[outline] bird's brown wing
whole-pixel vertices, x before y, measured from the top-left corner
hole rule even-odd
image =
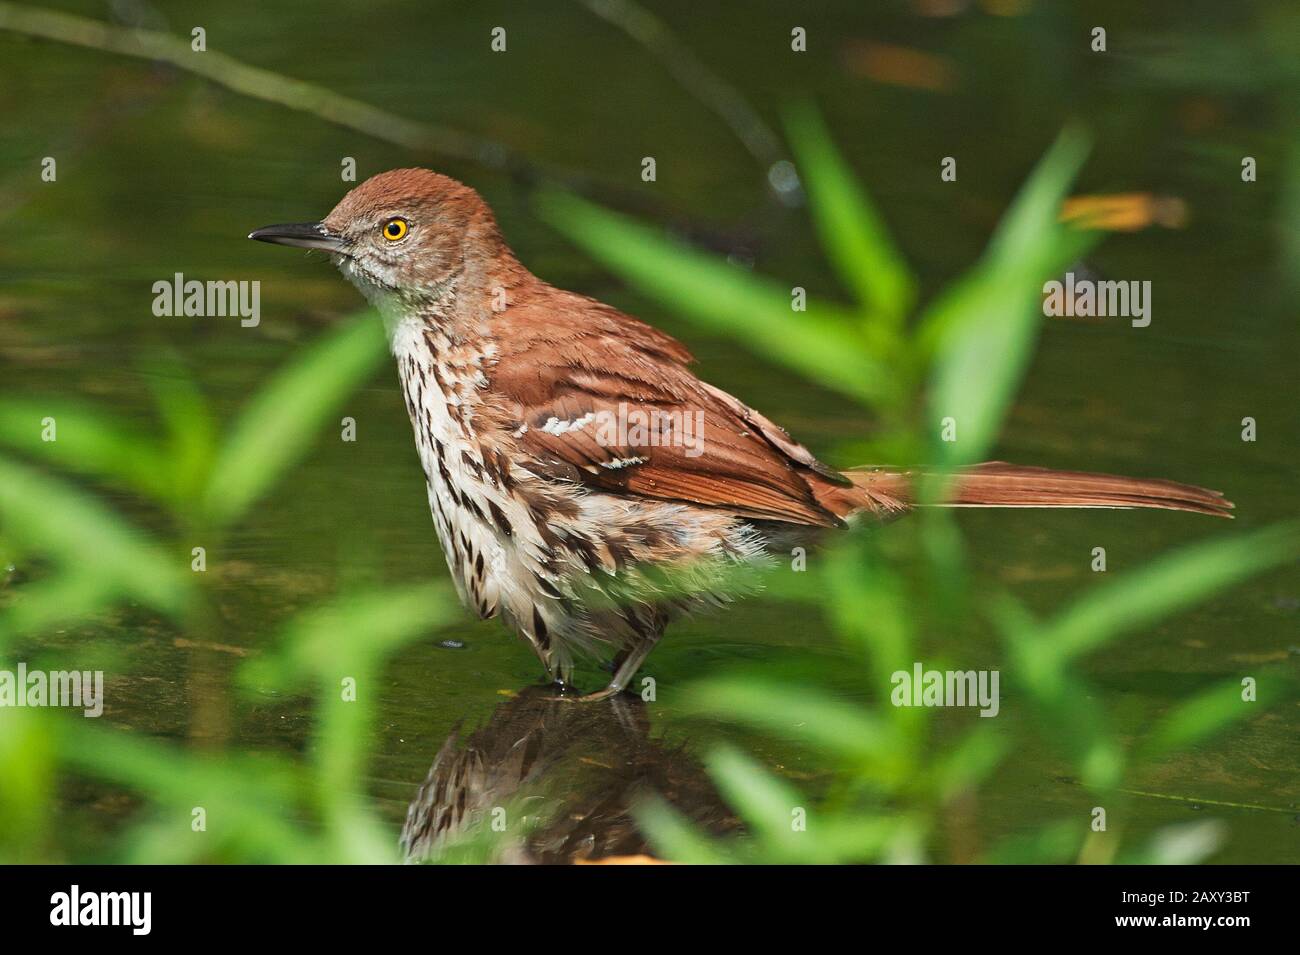
[[[554,321],[555,308],[546,309],[547,321],[538,324],[526,309],[514,309],[509,322],[500,322],[499,351],[488,374],[490,389],[518,446],[537,472],[606,491],[725,508],[745,517],[821,526],[836,526],[838,518],[819,503],[809,484],[844,481],[774,424],[725,392],[703,383],[685,367],[691,355],[671,337],[592,300],[560,293],[579,320]]]

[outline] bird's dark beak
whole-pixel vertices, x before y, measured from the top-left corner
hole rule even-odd
[[[295,223],[266,226],[251,232],[247,238],[270,243],[301,248],[322,250],[338,254],[346,254],[348,244],[346,239],[327,230],[322,223]]]

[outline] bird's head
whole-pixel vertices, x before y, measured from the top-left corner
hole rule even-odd
[[[249,239],[327,252],[347,277],[376,305],[408,307],[427,301],[445,300],[467,269],[478,269],[504,246],[489,208],[474,190],[449,177],[419,167],[381,172],[352,189],[321,222],[274,225],[255,230]]]

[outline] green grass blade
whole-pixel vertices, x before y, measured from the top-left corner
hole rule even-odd
[[[1295,682],[1276,672],[1256,673],[1256,698],[1250,702],[1243,698],[1244,688],[1240,679],[1225,681],[1179,704],[1161,718],[1146,736],[1140,750],[1142,756],[1154,759],[1194,746],[1246,719],[1260,714],[1271,705],[1297,697],[1297,686]]]
[[[1076,657],[1095,650],[1122,632],[1138,630],[1256,574],[1300,557],[1300,524],[1292,522],[1237,536],[1195,544],[1163,557],[1131,573],[1096,588],[1043,627],[1043,642],[1064,658]]]
[[[176,615],[180,613],[193,592],[187,556],[171,556],[145,541],[144,537],[92,497],[52,477],[0,457],[0,526],[20,543],[45,554],[87,581],[96,581],[108,591],[135,598],[156,609]]]
[[[1091,235],[1058,225],[1059,208],[1087,154],[1087,142],[1080,134],[1067,130],[1042,160],[1004,218],[980,263],[929,308],[918,332],[922,346],[933,353],[929,427],[939,461],[953,466],[986,458],[1029,361],[1042,319],[1041,282],[1069,264],[1092,240]],[[945,417],[956,422],[956,440],[939,440]]]
[[[312,678],[322,679],[334,686],[347,667],[369,668],[406,643],[435,628],[458,618],[458,607],[445,584],[420,584],[399,586],[346,595],[323,606],[313,608],[291,619],[272,650],[246,663],[239,676],[246,687],[291,689]]]
[[[170,495],[170,464],[157,445],[144,434],[92,409],[54,399],[0,398],[0,443],[33,458],[85,475],[104,479],[135,492],[159,500],[166,500]],[[48,418],[54,440],[44,440]]]
[[[865,307],[891,330],[899,329],[916,300],[916,281],[875,207],[834,144],[818,111],[810,104],[798,104],[787,112],[789,138],[810,204],[810,210],[824,250],[843,281]]]
[[[978,726],[968,732],[935,760],[934,783],[936,791],[941,799],[947,800],[963,792],[975,789],[989,777],[1005,756],[1010,745],[1006,737],[988,726]]]
[[[1061,133],[1021,189],[1011,207],[1000,222],[987,250],[988,258],[1001,269],[1028,260],[1046,261],[1042,244],[1045,235],[1058,228],[1061,206],[1086,159],[1090,148],[1089,137],[1076,127],[1067,127]]]
[[[812,847],[804,844],[813,840],[808,831],[794,829],[795,814],[799,809],[808,814],[809,801],[802,794],[755,761],[732,747],[720,746],[706,759],[706,764],[723,797],[766,844],[784,854],[794,856]]]
[[[172,493],[179,507],[188,510],[201,498],[215,457],[218,442],[216,425],[211,409],[197,384],[182,364],[169,356],[154,362],[147,371],[149,387],[154,396],[158,416],[167,431],[167,454]]]
[[[286,759],[266,754],[244,755],[195,755],[169,743],[70,721],[61,730],[60,748],[68,760],[80,769],[150,794],[161,802],[181,806],[202,805],[193,800],[199,791],[223,795],[224,800],[278,804],[295,799],[301,792],[302,775]]]
[[[1028,865],[1066,863],[1076,857],[1088,830],[1076,820],[1070,819],[1049,824],[1027,834],[1012,836],[995,845],[980,861],[984,864]]]
[[[21,598],[12,601],[0,611],[0,651],[4,648],[9,635],[40,634],[66,622],[89,618],[114,602],[117,589],[112,582],[88,567],[69,568],[51,577],[25,584],[19,592]]]
[[[661,858],[672,862],[690,864],[727,864],[735,861],[724,852],[720,844],[698,829],[676,809],[660,797],[647,795],[638,800],[633,808],[633,813],[640,828]]]
[[[800,740],[816,749],[853,761],[872,762],[887,760],[893,751],[892,740],[883,726],[859,707],[827,699],[824,692],[817,689],[749,678],[721,678],[693,684],[686,705],[688,709],[756,727],[770,734]]]
[[[299,355],[254,396],[238,418],[213,467],[206,495],[206,514],[219,527],[239,519],[255,501],[298,460],[329,416],[339,408],[343,400],[369,378],[385,354],[382,327],[373,314],[365,313],[332,330]]]
[[[1098,704],[1090,690],[1069,671],[1064,658],[1040,629],[1026,609],[1010,597],[1003,597],[991,608],[1009,651],[1010,675],[1016,686],[1025,689],[1043,718],[1040,728],[1048,742],[1065,748],[1073,759],[1086,786],[1098,793],[1109,793],[1120,783],[1124,767],[1124,755],[1116,739],[1106,711]]]
[[[196,756],[169,744],[71,722],[63,726],[59,747],[68,765],[83,773],[123,785],[149,797],[169,818],[172,843],[187,838],[201,842],[198,849],[181,850],[182,857],[212,861],[226,856],[241,861],[288,862],[319,861],[314,839],[296,823],[303,803],[303,776],[287,760],[265,754]],[[151,852],[157,833],[157,824],[137,827],[127,835],[127,851],[140,860],[159,858]],[[189,826],[193,808],[202,807],[211,827],[210,832],[192,833]]]
[[[892,375],[869,355],[849,313],[810,301],[806,312],[792,310],[790,291],[773,280],[751,275],[719,259],[666,238],[657,230],[565,193],[549,190],[538,194],[538,214],[604,265],[647,294],[677,310],[703,328],[735,338],[753,351],[860,401],[876,404],[891,393]]]

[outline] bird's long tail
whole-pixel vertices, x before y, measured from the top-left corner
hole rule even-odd
[[[1163,479],[1143,479],[1083,472],[1064,471],[996,462],[989,462],[956,471],[942,506],[971,507],[1149,508],[1186,511],[1229,518],[1234,505],[1219,492]],[[865,511],[884,518],[912,509],[917,503],[917,487],[925,473],[914,469],[876,468],[844,471],[853,486],[836,489],[825,503],[841,517]]]

